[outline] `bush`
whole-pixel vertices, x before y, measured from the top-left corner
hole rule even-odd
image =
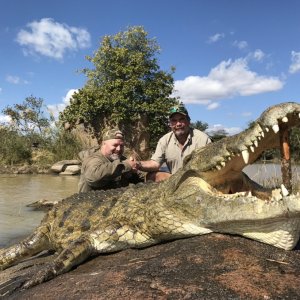
[[[1,139],[0,148],[0,160],[1,164],[6,164],[11,165],[23,163],[30,163],[31,157],[31,146],[27,138],[18,134],[16,131],[8,127],[0,127],[0,141]]]
[[[54,135],[52,138],[52,141],[47,148],[52,154],[53,152],[53,158],[57,161],[68,159],[77,159],[78,157],[78,152],[82,150],[82,147],[80,142],[79,141],[72,132],[67,131],[63,130],[58,130]]]

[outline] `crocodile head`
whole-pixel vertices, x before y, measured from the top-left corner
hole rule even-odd
[[[300,103],[286,102],[269,108],[256,120],[250,128],[236,135],[225,138],[195,151],[187,157],[182,168],[168,180],[168,188],[172,190],[168,196],[170,200],[168,206],[186,206],[184,212],[191,212],[189,217],[194,220],[201,227],[214,232],[222,232],[238,234],[288,250],[294,248],[299,239],[300,231],[300,193],[294,194],[288,191],[283,184],[279,187],[274,189],[264,187],[252,180],[242,171],[245,166],[254,162],[261,156],[262,152],[268,149],[281,147],[280,142],[281,130],[286,131],[300,125]]]
[[[264,189],[249,180],[246,175],[242,172],[245,166],[254,162],[261,156],[262,152],[268,149],[280,148],[280,138],[281,130],[288,130],[293,127],[300,126],[300,104],[292,102],[287,102],[269,108],[254,122],[250,128],[236,135],[231,136],[218,141],[196,151],[193,156],[188,156],[185,162],[184,170],[188,170],[195,173],[209,184],[220,192],[229,194],[244,191],[252,191],[258,193],[261,191],[261,197],[269,198],[268,192],[263,193]]]

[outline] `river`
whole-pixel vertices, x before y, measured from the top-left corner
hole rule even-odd
[[[33,231],[33,230],[40,222],[45,213],[41,211],[35,211],[30,208],[26,207],[26,205],[42,199],[53,200],[60,200],[77,192],[77,188],[79,176],[38,175],[4,175],[6,174],[0,176],[0,248],[11,244]]]
[[[45,213],[40,211],[35,211],[25,206],[28,204],[42,199],[51,200],[60,200],[77,192],[77,185],[79,180],[79,176],[35,175],[0,175],[0,248],[11,244],[33,231],[33,230],[40,222]],[[273,164],[254,164],[246,167],[244,171],[254,180],[262,184],[268,183],[269,184],[280,182],[281,175],[280,166]],[[300,183],[300,168],[293,168],[293,181]]]

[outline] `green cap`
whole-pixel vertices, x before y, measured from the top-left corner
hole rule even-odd
[[[103,141],[107,140],[116,139],[122,139],[123,141],[124,137],[124,134],[117,128],[113,128],[115,129],[110,129],[106,131],[103,135],[102,141],[103,139]]]
[[[172,117],[173,114],[178,113],[186,116],[189,117],[188,112],[182,102],[180,104],[175,106],[170,109],[169,113],[169,117]]]

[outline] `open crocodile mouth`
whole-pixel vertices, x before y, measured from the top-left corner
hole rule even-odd
[[[264,199],[269,199],[273,197],[279,197],[288,195],[289,191],[282,183],[280,191],[265,188],[252,180],[245,174],[242,171],[244,167],[255,162],[265,150],[277,148],[281,149],[282,155],[284,155],[282,141],[283,132],[288,133],[291,128],[300,126],[300,104],[292,102],[288,102],[271,107],[265,111],[253,124],[250,128],[236,135],[225,138],[198,150],[196,155],[197,159],[187,159],[185,167],[191,170],[195,170],[202,179],[219,192],[226,194],[232,194],[240,192],[246,192],[259,198]]]

